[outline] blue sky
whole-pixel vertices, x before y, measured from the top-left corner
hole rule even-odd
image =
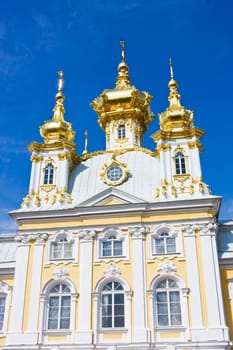
[[[72,123],[76,134],[77,152],[81,153],[84,146],[84,132],[87,128],[89,135],[89,150],[93,151],[105,148],[104,134],[97,124],[97,116],[88,104],[106,88],[114,87],[118,64],[121,58],[119,40],[124,39],[126,43],[126,60],[129,65],[131,81],[137,88],[148,91],[153,96],[152,109],[155,114],[162,112],[167,106],[169,71],[168,58],[172,57],[175,77],[179,84],[182,104],[187,108],[194,110],[195,125],[207,131],[203,139],[204,151],[201,156],[204,181],[209,184],[213,194],[223,197],[220,217],[224,219],[233,218],[233,159],[232,154],[233,142],[232,138],[233,114],[232,110],[233,78],[233,27],[232,22],[233,4],[231,0],[88,0],[46,0],[42,1],[20,0],[0,0],[1,9],[0,18],[0,233],[12,232],[16,227],[12,219],[7,216],[7,212],[19,207],[28,190],[31,162],[26,146],[33,141],[41,142],[39,127],[46,120],[51,118],[57,84],[57,70],[64,70],[66,119]],[[155,119],[144,138],[144,146],[154,150],[154,145],[149,136],[158,129],[158,119]]]

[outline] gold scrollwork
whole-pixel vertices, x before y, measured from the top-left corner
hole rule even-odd
[[[180,182],[184,182],[190,178],[190,174],[175,174],[177,175],[173,175],[174,179]]]

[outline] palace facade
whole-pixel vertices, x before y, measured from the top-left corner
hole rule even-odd
[[[159,114],[159,129],[152,136],[156,145],[155,151],[143,148],[142,137],[155,116],[150,109],[151,95],[139,90],[131,83],[122,42],[122,55],[115,87],[103,91],[91,104],[98,116],[99,124],[106,136],[106,150],[89,153],[87,138],[82,156],[76,153],[73,127],[64,117],[63,73],[59,72],[58,90],[52,119],[47,121],[40,127],[41,143],[33,142],[29,147],[32,163],[29,190],[19,209],[9,213],[19,226],[15,234],[0,235],[0,350],[113,350],[144,349],[153,350],[230,349],[233,341],[233,222],[220,223],[218,217],[222,198],[212,194],[202,175],[200,156],[202,149],[201,139],[205,131],[195,126],[193,112],[181,105],[177,82],[174,77],[171,62],[170,71],[168,106],[165,111]]]

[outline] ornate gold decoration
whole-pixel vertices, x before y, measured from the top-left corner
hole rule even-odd
[[[171,149],[171,145],[169,144],[161,144],[157,147],[157,151],[164,151],[165,152],[170,150]]]
[[[125,124],[128,120],[132,124],[132,120],[139,126],[140,134],[140,138],[147,129],[148,125],[153,119],[154,115],[150,110],[150,102],[152,98],[148,92],[140,91],[130,84],[129,68],[125,60],[125,46],[124,41],[121,41],[122,56],[122,60],[118,66],[118,75],[116,81],[116,85],[114,89],[109,89],[105,90],[96,98],[92,101],[91,105],[99,117],[99,123],[105,134],[110,123],[121,123]]]
[[[100,170],[100,175],[103,181],[104,182],[109,185],[116,186],[124,182],[127,178],[130,171],[127,169],[126,164],[116,160],[116,156],[114,155],[113,155],[111,160],[103,166],[101,172]],[[115,181],[111,181],[107,176],[107,170],[114,166],[119,166],[122,170],[122,175],[119,179]]]
[[[34,162],[41,162],[43,158],[41,155],[37,155],[33,154],[31,157],[31,161]]]
[[[70,154],[66,153],[61,153],[63,154],[58,154],[58,159],[61,161],[66,160],[70,161],[68,160],[71,160],[71,158]]]
[[[56,185],[41,185],[40,188],[41,190],[46,192],[50,192],[56,188]]]
[[[173,175],[173,178],[178,181],[180,182],[184,182],[190,178],[190,174],[177,174]]]
[[[200,142],[196,141],[192,141],[194,142],[189,142],[188,145],[189,149],[191,149],[198,148],[201,153],[203,150],[203,148]]]
[[[191,184],[189,188],[189,193],[192,194],[194,193],[194,186]]]

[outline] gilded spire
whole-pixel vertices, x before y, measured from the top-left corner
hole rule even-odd
[[[178,84],[174,78],[174,74],[173,70],[172,59],[170,58],[169,57],[170,75],[171,78],[168,84],[168,86],[170,91],[168,99],[170,103],[169,109],[170,108],[176,108],[181,106],[180,103],[180,96],[177,90],[178,86]]]
[[[118,76],[116,82],[116,89],[120,90],[121,89],[129,88],[130,86],[130,78],[128,74],[129,68],[126,62],[125,61],[125,43],[122,39],[120,42],[120,44],[122,51],[121,53],[122,59],[121,63],[118,66]]]
[[[66,122],[64,118],[65,110],[63,103],[65,99],[63,92],[64,79],[63,78],[63,72],[59,70],[58,75],[58,90],[55,97],[56,103],[53,109],[53,118],[45,123],[40,129],[41,136],[44,138],[46,143],[49,143],[60,140],[73,141],[75,133],[72,130],[71,123]]]

